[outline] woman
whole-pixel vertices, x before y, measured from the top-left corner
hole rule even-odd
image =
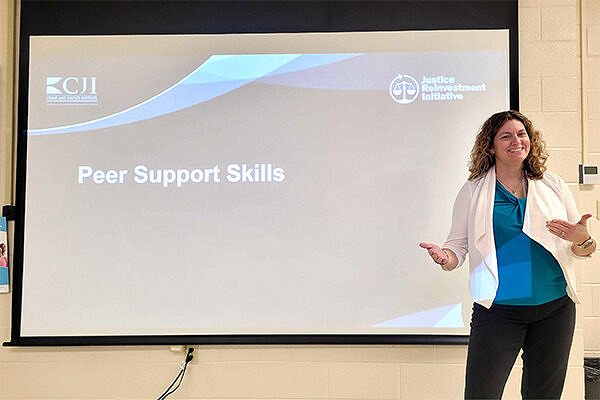
[[[6,246],[4,243],[0,243],[0,267],[7,267],[8,265],[8,261],[6,255]]]
[[[558,176],[545,172],[547,154],[540,134],[525,116],[515,111],[504,111],[493,115],[485,122],[477,136],[471,154],[470,177],[460,191],[454,204],[452,226],[447,241],[441,246],[429,243],[420,244],[443,270],[450,271],[461,265],[469,252],[470,288],[474,301],[467,361],[465,395],[466,399],[500,399],[519,350],[523,350],[523,372],[521,393],[524,399],[559,399],[562,392],[575,323],[575,304],[580,302],[576,292],[573,257],[589,257],[596,250],[596,242],[587,231],[586,222],[590,214],[579,217],[573,197],[565,182]]]

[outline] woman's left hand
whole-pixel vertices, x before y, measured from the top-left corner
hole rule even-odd
[[[593,215],[589,214],[585,214],[581,217],[580,221],[574,224],[564,220],[556,219],[546,222],[546,228],[553,234],[565,240],[578,244],[583,242],[588,239],[590,235],[587,230],[586,221]]]

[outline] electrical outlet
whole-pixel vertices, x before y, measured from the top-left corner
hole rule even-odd
[[[199,355],[200,349],[199,345],[195,345],[197,346],[188,346],[194,348],[194,352],[192,353],[193,357],[192,361],[189,363],[192,365],[198,365],[199,361]]]
[[[170,351],[174,353],[180,353],[183,355],[187,356],[187,353],[189,348],[193,348],[192,357],[193,355],[192,361],[191,359],[190,365],[196,365],[198,364],[199,356],[199,346],[185,345],[171,345],[170,347]]]

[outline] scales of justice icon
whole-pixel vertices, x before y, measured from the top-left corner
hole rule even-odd
[[[410,103],[415,100],[418,94],[419,90],[418,84],[416,80],[412,77],[408,75],[399,75],[391,82],[390,89],[390,94],[393,100],[401,104],[406,104]]]
[[[402,82],[397,82],[394,89],[393,88],[393,93],[397,98],[401,95],[403,95],[402,99],[406,101],[406,94],[408,94],[411,98],[415,93],[416,95],[416,89],[414,85],[412,83],[404,81],[400,81]]]

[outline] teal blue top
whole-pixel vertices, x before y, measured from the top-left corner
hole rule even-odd
[[[496,249],[499,279],[499,284],[494,303],[506,305],[540,305],[559,298],[566,295],[566,282],[559,264],[550,252],[522,232],[526,204],[527,198],[519,199],[514,196],[497,181],[496,185],[493,215],[493,230]]]

